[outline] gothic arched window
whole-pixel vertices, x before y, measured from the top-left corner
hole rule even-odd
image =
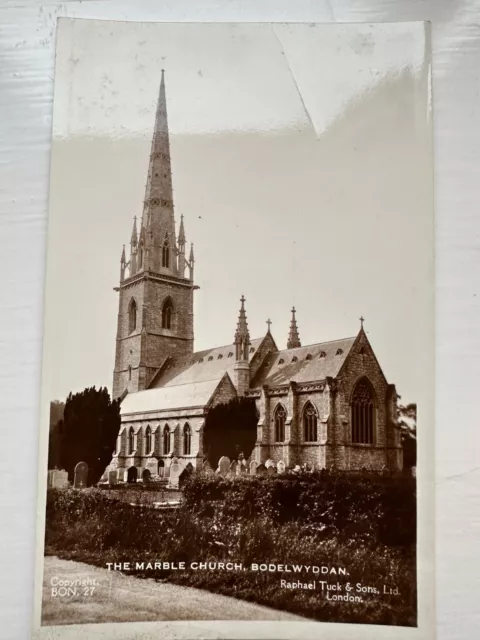
[[[375,406],[374,399],[373,390],[369,382],[365,378],[357,383],[352,398],[351,406],[352,436],[352,443],[361,444],[374,444],[374,410]]]
[[[133,332],[136,328],[137,324],[137,305],[135,299],[132,298],[129,305],[128,315],[129,327],[129,333]]]
[[[165,235],[165,238],[163,243],[162,252],[162,267],[166,268],[170,268],[170,247],[169,242],[168,235]]]
[[[166,455],[170,453],[171,445],[171,435],[170,430],[168,425],[167,424],[164,428],[163,435],[163,454]]]
[[[167,298],[163,305],[162,310],[162,328],[168,329],[172,329],[173,311],[173,304],[170,298]]]
[[[286,411],[283,405],[280,404],[276,407],[274,415],[275,429],[275,442],[284,442],[285,438],[285,429],[286,415]]]
[[[148,425],[145,432],[145,454],[149,454],[151,452],[152,448],[152,432],[150,426]]]
[[[135,449],[135,436],[133,427],[131,427],[128,434],[128,450],[129,454],[133,453]]]
[[[191,453],[191,431],[190,427],[188,423],[186,423],[184,427],[183,434],[183,451],[184,455],[190,455]]]
[[[307,442],[317,442],[317,414],[315,408],[309,401],[304,410],[303,417],[304,439]]]

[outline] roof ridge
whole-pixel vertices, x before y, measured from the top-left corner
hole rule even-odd
[[[277,353],[282,353],[288,351],[293,351],[315,347],[334,343],[349,340],[355,340],[357,336],[349,336],[351,337],[340,338],[324,342],[312,343],[308,345],[303,345],[299,347],[289,348],[283,349],[278,351]]]
[[[222,345],[215,347],[208,348],[197,351],[196,351],[188,357],[193,357],[201,353],[222,349],[229,347],[234,347],[236,343],[227,343],[229,344]],[[265,336],[261,337],[252,339],[251,342],[259,341],[263,340]]]

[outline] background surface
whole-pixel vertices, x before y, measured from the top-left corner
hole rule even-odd
[[[58,16],[130,20],[307,21],[327,22],[427,20],[432,21],[435,150],[437,362],[436,446],[437,530],[437,574],[438,638],[473,638],[480,634],[480,611],[478,603],[480,552],[480,437],[478,429],[477,389],[480,370],[479,296],[480,194],[480,4],[477,0],[415,1],[340,0],[335,2],[244,1],[192,2],[93,1],[64,3],[3,2],[0,17],[0,185],[0,237],[2,241],[3,273],[0,303],[0,360],[2,445],[0,455],[2,526],[0,530],[0,621],[2,638],[29,638],[31,613],[37,466],[37,434],[46,239],[46,221],[53,85],[55,21]]]

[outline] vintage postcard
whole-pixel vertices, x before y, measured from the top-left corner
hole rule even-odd
[[[135,23],[62,19],[58,22],[46,287],[38,507],[35,638],[75,638],[422,638],[433,638],[433,431],[433,220],[429,26],[421,23],[323,25],[319,24]]]

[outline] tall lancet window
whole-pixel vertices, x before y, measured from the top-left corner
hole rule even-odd
[[[131,427],[128,434],[128,453],[131,454],[135,451],[135,436],[133,427]]]
[[[309,401],[304,409],[303,418],[304,438],[305,442],[317,442],[317,414],[315,408]]]
[[[129,333],[133,332],[136,328],[137,324],[137,306],[136,301],[132,298],[129,305],[128,317],[129,327]]]
[[[150,454],[152,449],[152,432],[150,426],[148,425],[145,432],[145,454]]]
[[[361,444],[374,444],[374,436],[375,406],[373,390],[370,384],[366,379],[361,379],[356,386],[352,397],[351,408],[352,436],[352,443]]]
[[[162,328],[167,329],[173,329],[173,304],[171,299],[167,298],[164,303],[162,309]]]
[[[166,268],[170,268],[170,246],[168,236],[166,233],[164,240],[162,250],[162,267]]]
[[[276,407],[274,416],[275,430],[275,442],[284,442],[285,438],[285,431],[286,413],[286,409],[280,404]]]
[[[188,423],[186,423],[184,427],[183,434],[183,449],[184,455],[190,455],[191,453],[191,431],[190,427]]]
[[[171,445],[171,435],[169,425],[168,427],[168,423],[164,428],[163,435],[163,454],[166,455],[170,453]]]

